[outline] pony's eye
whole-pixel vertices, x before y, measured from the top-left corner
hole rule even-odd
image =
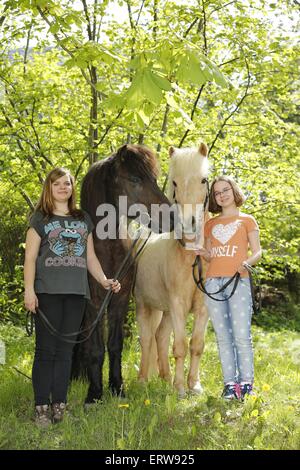
[[[173,180],[173,183],[174,187],[177,187],[177,183]]]
[[[204,177],[201,182],[203,184],[205,184],[207,181],[206,177],[205,179]]]
[[[142,182],[140,181],[142,181],[140,177],[134,176],[130,176],[129,179],[131,182],[135,183],[137,184]]]

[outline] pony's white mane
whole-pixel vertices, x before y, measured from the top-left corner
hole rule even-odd
[[[186,182],[193,178],[199,178],[199,182],[204,178],[208,176],[209,167],[208,158],[203,155],[199,153],[199,147],[195,147],[191,148],[175,148],[173,153],[170,159],[170,163],[168,181],[168,187],[167,196],[171,201],[173,198],[173,193],[174,189],[173,184],[174,179],[177,183],[183,179]]]

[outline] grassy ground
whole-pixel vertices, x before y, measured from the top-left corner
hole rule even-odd
[[[201,363],[201,377],[205,392],[200,398],[191,396],[183,400],[178,400],[172,388],[159,380],[153,380],[146,387],[136,382],[137,366],[139,360],[138,341],[130,339],[126,343],[123,360],[123,369],[127,398],[120,400],[106,392],[103,404],[96,405],[88,413],[82,408],[87,385],[82,382],[72,384],[69,396],[69,413],[64,422],[45,430],[37,429],[32,421],[33,405],[31,382],[16,372],[12,365],[30,376],[33,353],[33,338],[27,338],[23,330],[8,324],[0,326],[0,336],[6,343],[6,364],[0,367],[0,409],[0,449],[103,449],[107,450],[140,449],[162,450],[171,449],[193,450],[202,449],[300,449],[300,316],[294,306],[292,312],[284,307],[262,312],[253,325],[253,336],[255,351],[256,389],[257,397],[251,397],[244,403],[225,403],[219,398],[222,388],[221,373],[214,336],[210,326],[207,333],[206,346]],[[105,382],[107,385],[107,370],[105,369]],[[136,330],[132,338],[137,338]]]

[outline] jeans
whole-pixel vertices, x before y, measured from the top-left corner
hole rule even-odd
[[[206,295],[205,300],[216,336],[223,375],[224,383],[233,382],[239,383],[242,382],[253,383],[254,376],[253,351],[251,333],[252,301],[250,283],[249,278],[240,278],[234,295],[230,299],[221,302],[213,300]],[[206,279],[206,289],[209,293],[213,293],[217,291],[228,281],[229,277],[217,277]],[[231,283],[225,290],[218,294],[213,295],[214,298],[223,299],[229,296],[232,291],[234,283]]]
[[[61,340],[52,335],[45,326],[38,313],[34,315],[36,334],[35,354],[32,372],[32,378],[35,400],[35,405],[42,405],[51,403],[57,403],[66,402],[68,386],[71,372],[72,356],[74,344],[68,343]],[[79,330],[82,320],[85,308],[86,300],[82,295],[70,294],[37,294],[40,308],[54,328],[61,333],[71,333]],[[76,336],[67,339],[76,340]]]

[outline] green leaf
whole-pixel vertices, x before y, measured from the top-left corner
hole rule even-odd
[[[163,95],[162,90],[156,85],[152,79],[151,71],[148,69],[146,69],[143,75],[142,82],[142,88],[144,96],[150,101],[156,104],[160,104]]]
[[[137,113],[138,116],[140,117],[144,124],[148,126],[150,122],[150,120],[149,116],[147,116],[143,110],[144,109],[140,109]]]
[[[49,29],[49,30],[51,33],[55,34],[59,31],[60,27],[59,23],[55,22],[57,23],[52,24]]]
[[[168,91],[169,91],[172,89],[171,84],[166,78],[159,74],[152,71],[150,71],[150,75],[152,80],[155,84],[156,85],[163,90]]]

